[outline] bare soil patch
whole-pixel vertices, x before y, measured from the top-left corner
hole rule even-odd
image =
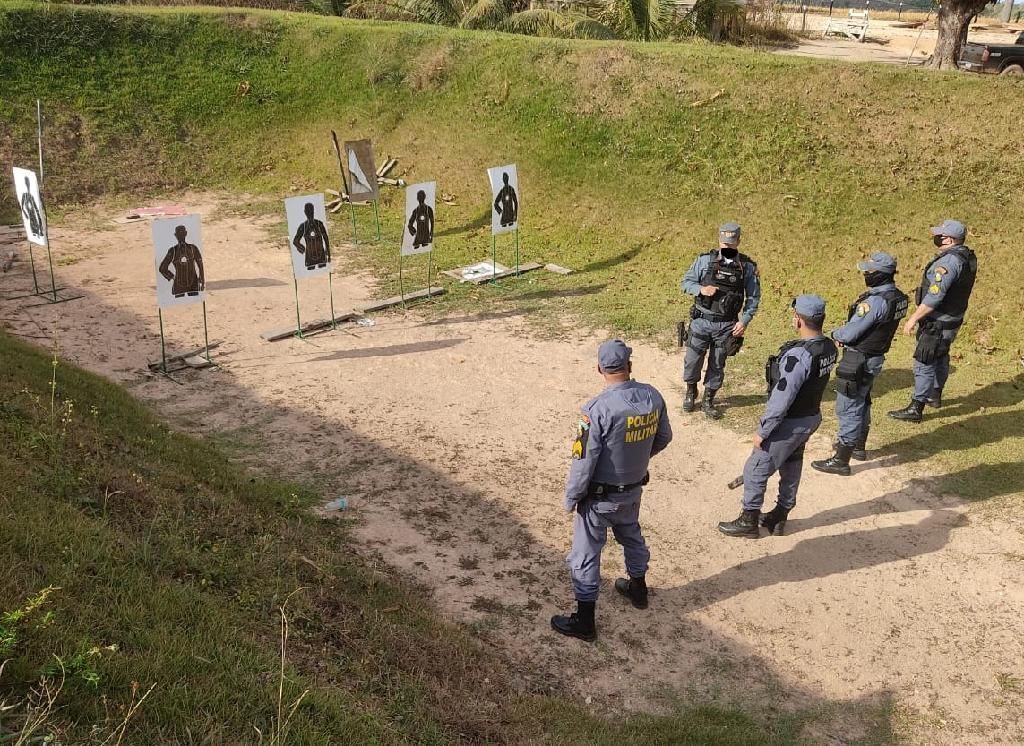
[[[269,344],[258,333],[293,323],[294,301],[287,249],[274,220],[232,217],[209,194],[174,197],[203,214],[211,332],[219,369],[182,375],[177,382],[146,373],[146,362],[159,354],[149,224],[109,225],[116,213],[100,205],[91,220],[73,221],[54,230],[54,245],[69,262],[57,268],[61,284],[85,290],[87,298],[64,305],[31,307],[31,300],[2,301],[2,315],[11,331],[47,344],[56,331],[63,356],[126,385],[186,431],[213,436],[259,469],[312,480],[328,498],[345,494],[364,549],[426,584],[441,611],[470,626],[480,638],[574,686],[580,696],[603,708],[656,711],[671,706],[674,693],[714,701],[791,710],[819,703],[894,702],[902,735],[915,744],[986,744],[1024,740],[1024,694],[1010,683],[1024,679],[1022,535],[993,516],[975,514],[955,495],[934,493],[932,478],[868,462],[844,480],[807,469],[789,535],[745,542],[720,536],[714,523],[738,512],[738,497],[723,486],[742,468],[750,440],[679,411],[678,358],[644,343],[634,344],[636,376],[662,388],[672,409],[676,441],[654,464],[641,518],[653,553],[651,610],[637,613],[609,589],[623,563],[613,541],[605,552],[605,586],[598,609],[600,637],[596,647],[559,638],[548,629],[548,616],[569,606],[571,596],[562,562],[572,525],[559,500],[577,407],[600,389],[592,358],[601,336],[566,327],[561,336],[538,338],[515,313],[426,317],[413,311],[377,316],[375,325]],[[183,309],[164,316],[172,349],[192,348],[203,338],[197,309]],[[338,311],[367,299],[374,289],[369,277],[338,274],[334,290]],[[304,316],[327,313],[326,287],[312,282],[301,286]],[[31,285],[26,260],[2,277],[2,297]],[[808,733],[813,741],[864,736],[856,721],[838,718],[833,733]],[[830,433],[812,439],[807,460],[826,454]]]

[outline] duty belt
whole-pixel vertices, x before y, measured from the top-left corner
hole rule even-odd
[[[735,316],[730,316],[722,314],[717,314],[711,313],[702,309],[698,306],[694,305],[691,312],[691,318],[695,318],[699,317],[710,322],[734,322],[738,320],[738,314]]]
[[[630,484],[612,484],[591,482],[588,488],[588,496],[601,496],[609,494],[622,494],[643,486],[649,483],[649,474],[645,474],[644,478],[638,482]]]

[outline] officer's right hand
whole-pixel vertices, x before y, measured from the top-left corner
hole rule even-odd
[[[700,290],[700,294],[707,297],[711,297],[717,292],[717,288],[714,286],[708,285],[706,286],[702,286]]]

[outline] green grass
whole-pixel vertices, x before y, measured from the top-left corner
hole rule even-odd
[[[314,518],[307,508],[319,498],[301,486],[258,479],[230,462],[216,446],[172,432],[120,388],[86,372],[53,362],[37,350],[0,333],[0,356],[5,365],[0,384],[0,567],[0,659],[11,658],[0,676],[0,702],[19,702],[43,673],[60,670],[52,655],[62,658],[68,677],[50,721],[68,743],[96,743],[119,722],[137,681],[138,695],[157,685],[129,724],[128,743],[255,743],[257,727],[269,737],[277,713],[279,608],[289,598],[290,635],[284,692],[284,708],[309,689],[292,721],[289,743],[674,743],[757,744],[794,742],[804,726],[837,716],[863,723],[871,743],[886,743],[891,728],[885,703],[823,703],[796,713],[741,712],[698,702],[677,701],[670,716],[597,717],[568,702],[556,680],[537,688],[513,682],[536,679],[538,672],[486,649],[459,628],[438,619],[422,589],[374,569],[357,555],[344,525]],[[34,613],[10,615],[50,586],[56,588]],[[19,708],[0,716],[0,734],[19,725]],[[530,694],[551,687],[555,694]]]
[[[1011,466],[1023,458],[1019,323],[1024,307],[1024,271],[1015,250],[1024,216],[1024,160],[1004,124],[1018,119],[1019,85],[1013,81],[868,64],[852,65],[704,44],[638,44],[547,40],[402,24],[382,24],[277,12],[43,6],[16,0],[0,9],[0,78],[6,82],[0,109],[0,146],[11,162],[32,163],[35,97],[46,100],[50,204],[65,206],[101,195],[174,193],[189,186],[253,192],[261,209],[280,212],[276,197],[338,184],[328,131],[334,127],[342,138],[372,137],[379,153],[400,156],[402,175],[410,182],[435,179],[456,205],[439,204],[436,263],[449,269],[489,253],[487,166],[513,161],[519,164],[523,210],[523,258],[549,260],[581,271],[568,277],[540,276],[494,289],[455,287],[441,308],[490,309],[507,305],[663,341],[691,304],[678,290],[679,279],[695,254],[712,245],[717,223],[733,218],[744,224],[744,249],[758,260],[764,285],[763,309],[749,331],[747,349],[733,362],[725,394],[734,394],[732,424],[750,430],[757,415],[761,362],[788,335],[788,301],[802,290],[820,292],[835,322],[861,289],[854,262],[873,249],[890,249],[901,259],[903,288],[911,289],[932,250],[926,228],[949,215],[967,222],[982,270],[966,325],[954,349],[955,372],[946,395],[956,407],[914,429],[888,422],[882,412],[906,402],[912,341],[898,339],[877,397],[875,443],[897,461],[919,463],[926,472],[955,475],[945,485],[971,499],[1016,493],[1024,487]],[[384,278],[382,293],[397,290],[396,251],[403,202],[400,192],[386,188],[382,208],[386,240],[352,258]],[[425,269],[414,262],[411,275],[416,283]],[[505,241],[498,260],[513,258]],[[8,198],[3,215],[17,208]]]

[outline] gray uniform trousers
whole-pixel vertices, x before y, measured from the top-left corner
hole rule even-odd
[[[780,476],[778,503],[784,509],[791,510],[796,504],[797,491],[801,480],[805,444],[821,423],[821,414],[783,419],[762,443],[761,447],[754,449],[745,464],[743,471],[744,483],[743,510],[749,511],[760,510],[763,504],[769,478],[778,470]]]
[[[731,321],[713,322],[700,317],[691,321],[684,360],[683,375],[683,383],[694,384],[699,382],[706,355],[708,362],[704,380],[705,389],[716,391],[723,385],[726,361],[725,342],[731,334],[735,322]],[[704,337],[710,337],[713,341],[695,339],[694,333]],[[709,356],[707,350],[711,348]]]
[[[876,378],[880,374],[885,356],[878,355],[866,358],[866,380],[858,386],[856,394],[852,396],[837,392],[835,409],[838,420],[838,440],[841,444],[852,447],[860,445],[863,441],[862,437],[868,430],[871,420],[871,391]]]
[[[647,573],[650,554],[642,535],[638,520],[642,487],[609,500],[588,499],[580,503],[574,517],[574,530],[572,547],[566,559],[576,600],[581,601],[596,601],[599,593],[601,556],[607,537],[607,531],[610,527],[616,540],[623,547],[626,567],[629,577],[640,577]]]
[[[944,350],[941,355],[937,355],[933,363],[924,365],[915,359],[913,364],[914,386],[913,399],[920,402],[924,402],[943,389],[949,376],[949,349],[959,333],[959,327],[952,329],[945,329],[941,331]]]

